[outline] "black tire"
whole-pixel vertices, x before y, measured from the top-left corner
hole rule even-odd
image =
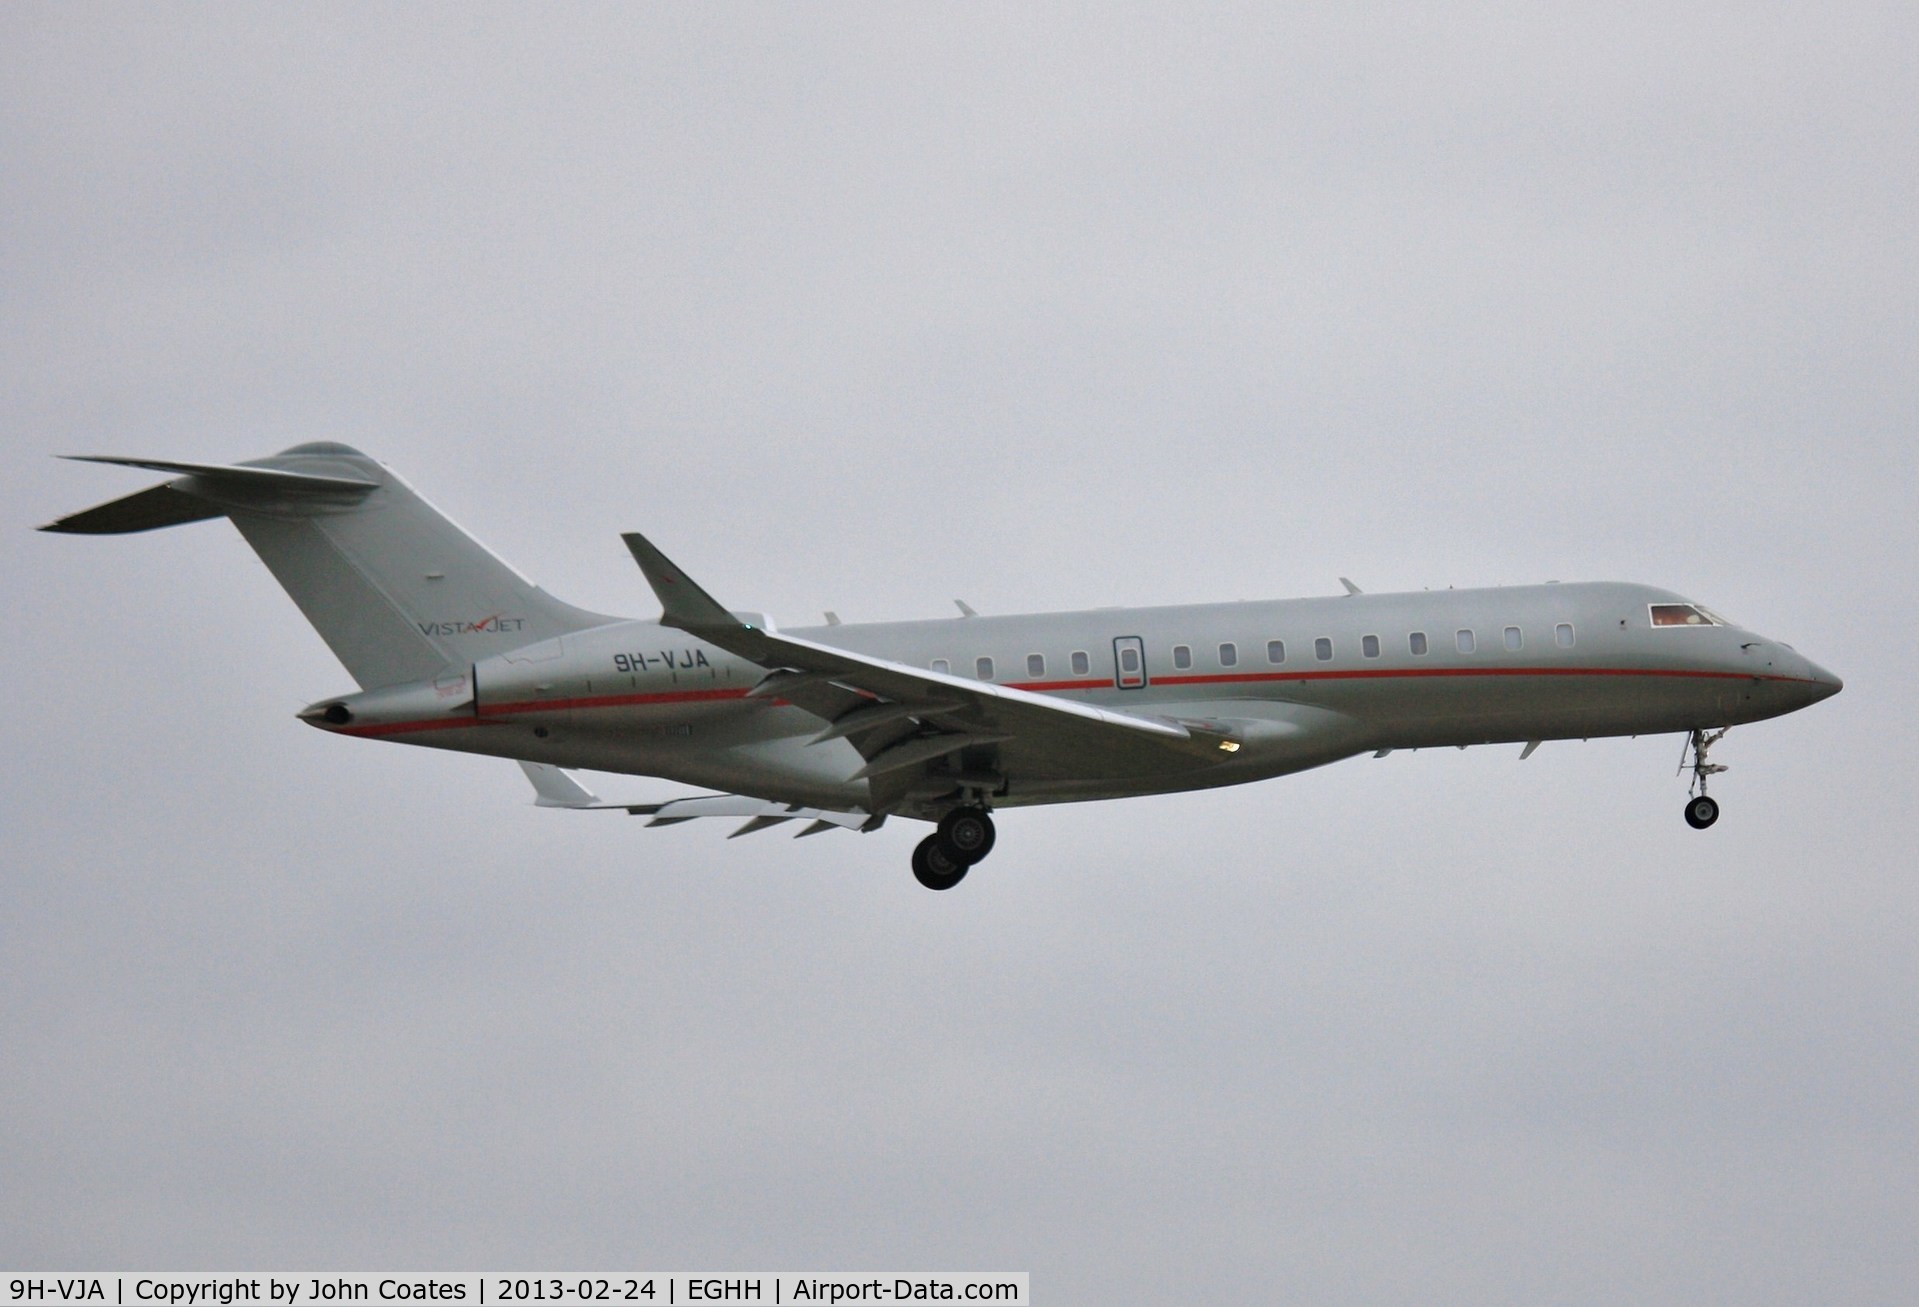
[[[948,859],[969,866],[984,860],[996,843],[996,829],[991,817],[983,808],[963,807],[948,811],[939,821],[936,834]]]
[[[1685,811],[1685,819],[1692,828],[1698,830],[1706,829],[1715,823],[1719,816],[1719,806],[1716,801],[1705,795],[1701,795],[1688,800]]]
[[[926,837],[916,848],[912,857],[912,867],[915,878],[927,889],[941,891],[953,888],[967,875],[969,865],[951,859],[942,847],[939,836],[935,834]]]

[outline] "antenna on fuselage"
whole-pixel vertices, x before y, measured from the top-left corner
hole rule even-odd
[[[1358,595],[1363,593],[1360,587],[1347,577],[1342,576],[1338,578],[1349,595]]]

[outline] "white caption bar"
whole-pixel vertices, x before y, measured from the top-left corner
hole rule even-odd
[[[683,1304],[726,1303],[779,1307],[882,1303],[988,1303],[1008,1307],[1029,1307],[1029,1273],[658,1273],[348,1273],[121,1273],[19,1274],[0,1271],[0,1307],[57,1307],[67,1304],[115,1307],[330,1307],[341,1304],[457,1305],[461,1307],[679,1307]]]

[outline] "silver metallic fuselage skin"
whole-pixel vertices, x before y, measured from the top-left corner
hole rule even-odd
[[[1237,750],[1163,766],[1100,756],[1029,770],[988,755],[978,761],[1005,776],[994,806],[1097,799],[1236,784],[1294,772],[1369,751],[1689,731],[1752,722],[1794,711],[1838,692],[1840,680],[1784,645],[1737,625],[1653,626],[1651,605],[1688,602],[1665,590],[1625,583],[1564,584],[818,627],[783,633],[893,662],[974,677],[978,659],[991,658],[996,683],[1138,715],[1227,724]],[[332,701],[346,706],[343,722],[311,709],[302,716],[323,730],[573,767],[656,776],[716,790],[829,809],[872,808],[860,754],[845,738],[812,743],[822,719],[774,697],[748,697],[767,670],[657,622],[616,622],[518,648],[503,634],[500,652],[436,678]],[[1122,689],[1118,642],[1137,640],[1144,656],[1143,684]],[[1270,641],[1284,642],[1284,662],[1269,661]],[[1175,666],[1175,646],[1190,649],[1190,666]],[[1472,652],[1461,652],[1460,631],[1472,632]],[[1086,655],[1086,674],[1073,673],[1075,653]],[[1413,634],[1424,634],[1426,652],[1413,653]],[[1237,658],[1226,664],[1219,647],[1230,642]]]

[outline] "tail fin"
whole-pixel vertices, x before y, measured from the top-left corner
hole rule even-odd
[[[614,620],[564,603],[535,586],[414,492],[398,475],[347,445],[318,443],[297,446],[272,457],[229,467],[94,456],[88,460],[180,473],[176,480],[53,522],[42,530],[94,534],[142,531],[225,515],[229,517],[362,688],[371,689],[434,676],[445,668]]]

